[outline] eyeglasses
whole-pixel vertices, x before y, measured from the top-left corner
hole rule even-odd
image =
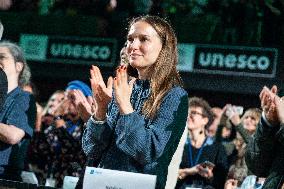
[[[196,111],[190,111],[189,114],[191,116],[199,115],[203,117],[205,116],[203,114]]]

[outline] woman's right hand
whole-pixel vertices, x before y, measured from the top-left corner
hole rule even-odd
[[[104,120],[106,116],[107,108],[107,106],[111,100],[112,96],[112,92],[113,78],[111,77],[109,77],[107,84],[107,86],[105,83],[102,76],[100,71],[98,67],[93,65],[90,71],[91,79],[90,77],[91,87],[93,92],[93,96],[97,107],[94,115],[97,120]]]
[[[235,126],[239,125],[241,123],[241,119],[239,114],[235,106],[231,105],[232,104],[227,104],[226,107],[226,112],[225,112],[227,117],[228,117],[233,124]]]

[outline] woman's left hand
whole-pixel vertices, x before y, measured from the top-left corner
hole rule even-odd
[[[127,73],[126,68],[125,66],[121,66],[117,69],[116,73],[116,77],[114,80],[114,90],[115,98],[119,108],[121,114],[128,114],[133,112],[134,111],[130,101],[130,97],[132,92],[134,81],[135,83],[135,79],[132,79],[128,84],[128,77]]]

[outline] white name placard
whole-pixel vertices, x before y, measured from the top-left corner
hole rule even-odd
[[[78,177],[69,176],[65,176],[63,182],[63,189],[75,189],[77,183],[79,179]]]
[[[154,189],[155,187],[156,181],[156,177],[155,175],[151,175],[136,173],[121,171],[111,170],[99,168],[90,167],[86,167],[83,184],[83,189],[94,189],[92,188],[101,189],[134,189],[132,188],[139,189]]]

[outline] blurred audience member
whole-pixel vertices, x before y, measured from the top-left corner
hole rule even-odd
[[[64,99],[65,95],[65,91],[63,90],[58,90],[54,92],[49,99],[42,113],[42,116],[44,116],[48,114],[53,114],[55,110],[58,106]]]
[[[41,128],[42,120],[41,120],[43,108],[42,107],[37,101],[36,103],[36,105],[37,113],[35,127],[35,132],[40,132]],[[35,96],[36,99],[37,95],[37,91],[33,83],[31,82],[30,82],[20,87],[23,89],[23,90],[32,94]]]
[[[240,112],[238,112],[234,106],[229,105],[228,104],[226,113],[233,126],[235,126],[236,131],[240,133],[240,134],[243,138],[246,144],[255,132],[258,124],[260,120],[261,115],[261,111],[257,108],[251,108],[247,110],[246,111],[242,117],[241,119],[240,116]]]
[[[206,130],[206,132],[207,136],[211,137],[215,137],[218,127],[220,124],[222,116],[224,112],[224,110],[218,107],[214,107],[210,110],[213,112],[213,117],[214,119],[211,125],[210,124]]]
[[[240,186],[245,178],[248,174],[248,170],[247,165],[246,165],[244,156],[246,148],[246,144],[243,139],[239,133],[237,133],[236,137],[234,140],[236,154],[233,161],[231,163],[229,171],[227,178],[228,180],[227,179],[226,183],[232,183],[231,180],[238,181],[236,182],[238,187]]]
[[[225,182],[227,171],[227,158],[225,150],[222,144],[214,142],[214,140],[210,137],[206,136],[205,128],[212,123],[213,119],[213,114],[209,105],[206,101],[200,98],[194,97],[189,100],[189,110],[188,114],[187,125],[189,130],[189,134],[188,139],[185,145],[184,150],[182,161],[179,172],[179,180],[176,187],[182,189],[189,187],[199,187],[203,188],[204,187],[223,188]],[[207,161],[210,163],[203,163]]]
[[[92,97],[91,99],[92,92],[90,88],[83,82],[76,80],[69,83],[65,90],[65,97],[63,91],[58,91],[53,94],[48,103],[43,118],[43,124],[50,124],[45,126],[42,132],[37,134],[30,147],[30,169],[36,172],[41,183],[44,184],[44,180],[48,178],[54,178],[56,181],[56,187],[62,187],[64,176],[79,176],[81,173],[82,167],[85,163],[85,157],[81,147],[81,138],[84,128],[84,123],[92,114]]]
[[[230,165],[232,161],[232,158],[235,156],[234,151],[235,147],[234,140],[236,137],[236,129],[232,125],[228,119],[228,117],[223,112],[221,119],[220,125],[218,127],[216,134],[215,139],[217,142],[221,142],[225,148],[228,159],[228,164]],[[223,107],[224,111],[225,111],[226,107]]]
[[[263,186],[262,189],[280,188],[284,188],[283,180],[283,176],[284,166],[283,161],[284,157],[283,148],[283,137],[284,109],[284,105],[283,96],[281,99],[277,94],[277,88],[278,87],[274,86],[270,89],[264,87],[261,92],[260,95],[261,106],[263,111],[259,126],[258,127],[253,139],[249,142],[246,154],[246,162],[249,168],[256,176],[261,177],[267,177]]]
[[[227,123],[231,128],[233,130],[237,133],[236,134],[232,141],[228,144],[226,150],[227,148],[228,161],[229,165],[235,165],[238,167],[246,166],[243,159],[243,149],[249,141],[250,140],[252,140],[252,135],[254,134],[260,119],[261,114],[259,109],[255,108],[251,108],[247,110],[241,118],[239,117],[241,116],[243,111],[243,107],[239,107],[228,104],[227,103],[225,113],[228,118]],[[240,185],[242,181],[239,180],[238,184]],[[244,163],[239,163],[237,162],[241,161]],[[230,145],[230,149],[228,148]]]
[[[234,165],[232,165],[229,170],[228,175],[228,177],[225,183],[225,185],[224,189],[240,189],[240,187],[243,181],[247,176],[247,168],[245,167],[241,167]]]
[[[50,174],[48,171],[52,161],[53,161],[52,157],[55,157],[55,153],[47,141],[47,138],[44,132],[48,127],[54,123],[54,111],[58,108],[59,104],[63,101],[64,97],[64,91],[62,90],[57,90],[52,94],[47,103],[41,115],[41,123],[40,130],[39,132],[35,132],[30,145],[29,148],[28,154],[29,154],[28,158],[29,170],[35,172],[40,184],[44,185],[48,174]]]

